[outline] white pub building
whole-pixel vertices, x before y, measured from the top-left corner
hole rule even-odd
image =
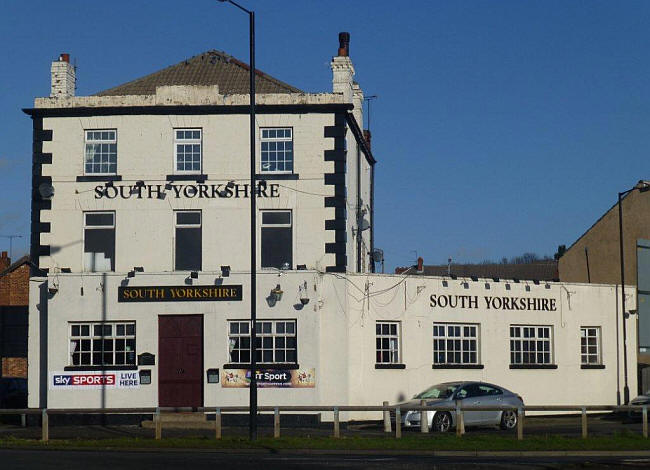
[[[24,111],[33,119],[33,156],[31,257],[38,265],[30,281],[29,357],[29,407],[59,408],[247,405],[250,370],[250,193],[256,191],[258,207],[257,356],[261,405],[369,405],[408,397],[430,385],[450,380],[481,380],[498,384],[519,393],[527,404],[615,404],[625,382],[623,321],[627,321],[627,378],[633,397],[636,390],[636,321],[620,313],[620,291],[614,286],[412,276],[417,266],[400,275],[373,274],[374,164],[368,134],[363,132],[362,94],[349,53],[349,35],[341,32],[338,55],[332,59],[333,92],[309,94],[257,71],[257,183],[251,188],[249,176],[248,65],[224,53],[211,50],[154,73],[91,96],[75,96],[75,71],[66,53],[53,62],[51,97],[35,99],[34,107]],[[635,292],[628,290],[628,305],[634,310]]]

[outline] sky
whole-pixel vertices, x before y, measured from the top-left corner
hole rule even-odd
[[[375,246],[385,250],[385,271],[415,263],[417,255],[427,264],[478,262],[532,252],[552,256],[560,244],[570,245],[616,202],[618,192],[631,188],[639,179],[649,179],[650,121],[650,1],[443,1],[239,0],[242,5],[256,12],[257,68],[308,92],[331,92],[330,59],[337,53],[339,31],[351,33],[350,52],[358,81],[366,95],[378,95],[371,105],[372,149],[376,159]],[[14,243],[14,258],[28,251],[30,206],[32,120],[20,110],[32,106],[34,97],[50,95],[50,62],[66,51],[77,64],[77,95],[88,95],[150,73],[210,49],[222,50],[248,63],[248,17],[233,6],[216,1],[116,0],[109,2],[30,0],[0,0],[0,235],[22,234]],[[0,237],[0,249],[8,250],[9,239]]]

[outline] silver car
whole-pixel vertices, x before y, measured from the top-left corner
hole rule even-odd
[[[406,406],[420,406],[421,400],[425,400],[426,406],[455,406],[457,400],[461,401],[461,406],[510,406],[518,408],[523,406],[523,401],[520,396],[502,387],[482,382],[448,382],[435,385],[414,396],[412,400],[398,404]],[[464,422],[466,426],[491,426],[498,425],[503,429],[514,429],[517,424],[517,410],[505,410],[501,411],[464,411]],[[456,425],[456,412],[452,411],[426,411],[429,429],[441,432],[447,432]],[[415,427],[420,428],[420,411],[404,411],[401,417],[401,423],[404,428]],[[395,412],[391,410],[391,421],[395,422]]]

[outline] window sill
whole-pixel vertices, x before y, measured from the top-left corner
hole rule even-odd
[[[198,183],[204,183],[208,178],[208,174],[196,173],[183,173],[179,174],[174,174],[166,175],[166,181],[195,181]]]
[[[509,368],[512,369],[556,369],[559,367],[555,364],[510,364]]]
[[[603,364],[581,364],[581,369],[605,369],[605,365]]]
[[[64,371],[110,371],[133,370],[137,370],[139,366],[133,365],[125,365],[103,366],[68,366],[64,367]]]
[[[122,175],[115,175],[107,174],[105,175],[87,175],[77,176],[76,179],[77,182],[99,182],[118,181],[122,181]]]
[[[405,364],[386,364],[376,363],[375,365],[375,369],[404,369],[406,368]]]
[[[484,369],[484,365],[482,364],[433,364],[431,369]]]
[[[263,173],[261,174],[256,174],[256,180],[299,180],[299,174],[295,173]]]
[[[295,370],[300,368],[299,364],[276,364],[258,363],[255,367],[259,370],[265,370],[269,369],[276,370]],[[251,364],[235,364],[229,363],[222,366],[223,369],[251,369]]]

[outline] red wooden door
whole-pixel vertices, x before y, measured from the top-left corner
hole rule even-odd
[[[203,407],[203,315],[160,315],[159,320],[159,407]]]

